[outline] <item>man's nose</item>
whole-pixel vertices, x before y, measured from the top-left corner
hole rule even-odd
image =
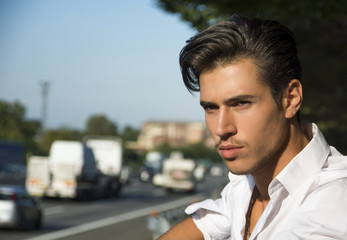
[[[217,135],[222,139],[220,140],[226,140],[231,136],[235,135],[237,131],[234,120],[234,117],[231,111],[231,110],[226,107],[221,107],[218,113],[217,119],[216,134]]]

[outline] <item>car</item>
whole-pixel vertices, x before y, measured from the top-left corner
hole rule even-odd
[[[41,202],[37,199],[30,195],[24,186],[16,185],[4,185],[0,184],[0,227],[5,228],[12,228],[20,230],[23,230],[31,228],[38,229],[40,228],[42,224],[43,212]]]
[[[152,179],[154,175],[158,172],[158,169],[155,168],[151,166],[145,165],[140,168],[140,179],[144,182],[152,182]]]
[[[169,158],[164,161],[163,165],[163,169],[162,173],[158,173],[154,175],[153,180],[153,184],[157,186],[165,188],[169,192],[178,191],[182,191],[190,193],[194,192],[196,186],[196,182],[194,176],[195,163],[193,159],[186,159],[181,157],[179,158]]]
[[[162,170],[162,166],[163,162],[166,157],[165,155],[159,152],[153,151],[146,154],[145,161],[144,165],[140,168],[140,179],[144,182],[152,182],[153,176],[156,174],[161,172]]]

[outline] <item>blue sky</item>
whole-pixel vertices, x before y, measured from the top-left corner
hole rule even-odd
[[[203,121],[203,112],[199,105],[199,95],[192,96],[185,88],[181,79],[178,62],[178,55],[185,43],[195,32],[188,24],[180,21],[178,16],[167,13],[156,7],[154,0],[18,0],[0,0],[0,100],[11,102],[17,100],[26,106],[26,119],[40,119],[42,112],[40,80],[49,80],[50,84],[48,99],[46,126],[50,128],[68,127],[82,129],[90,115],[103,114],[121,127],[128,125],[139,128],[143,122],[151,120],[166,121]]]

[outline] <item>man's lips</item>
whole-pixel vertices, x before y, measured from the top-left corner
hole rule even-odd
[[[236,157],[239,154],[243,147],[241,146],[235,145],[231,145],[227,144],[229,145],[220,145],[218,149],[220,152],[220,153],[224,159],[232,159]]]

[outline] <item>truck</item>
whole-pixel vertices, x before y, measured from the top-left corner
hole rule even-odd
[[[194,160],[190,159],[183,158],[182,156],[175,156],[171,155],[170,158],[164,160],[162,173],[155,174],[152,181],[154,185],[164,188],[170,192],[173,191],[178,191],[193,192],[195,189],[196,183],[194,175],[195,165]]]
[[[56,197],[74,199],[72,198],[83,199],[96,198],[98,191],[98,184],[99,174],[94,157],[93,151],[85,144],[79,141],[69,141],[57,140],[52,143],[49,154],[49,163],[50,177],[51,181],[49,186],[45,193],[46,197]]]
[[[103,189],[103,197],[114,197],[118,195],[121,189],[122,185],[126,183],[128,175],[127,173],[127,169],[124,165],[123,160],[123,150],[122,141],[120,138],[112,136],[87,136],[82,140],[86,145],[92,149],[96,160],[96,165],[100,173],[99,185],[99,189]]]
[[[39,197],[43,197],[44,196],[47,189],[49,188],[50,184],[50,180],[49,163],[48,156],[30,156],[27,160],[27,166],[26,171],[27,169],[26,178],[26,188],[29,193],[33,196]]]

